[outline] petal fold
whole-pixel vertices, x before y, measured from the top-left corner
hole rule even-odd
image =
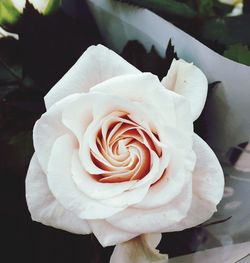
[[[193,192],[192,203],[186,217],[180,222],[176,224],[169,228],[165,229],[165,231],[180,231],[184,229],[192,227],[202,223],[210,218],[217,209],[215,208],[220,201],[223,195],[224,185],[224,176],[223,171],[219,162],[217,158],[214,153],[204,140],[202,140],[199,136],[195,134],[194,137],[194,150],[196,154],[197,158],[196,165],[194,169],[193,176]]]
[[[68,210],[72,212],[82,219],[100,219],[108,217],[124,209],[121,207],[117,208],[103,205],[103,204],[87,196],[77,188],[72,178],[72,160],[74,153],[75,148],[74,142],[69,135],[63,135],[57,139],[52,148],[51,155],[48,166],[48,176],[47,174],[49,188],[58,201]]]
[[[124,231],[118,228],[113,226],[110,224],[105,220],[89,220],[89,224],[94,234],[103,247],[115,245],[124,242],[133,238],[139,235],[139,233],[133,233]]]
[[[191,63],[187,63],[187,62],[181,59],[177,60],[174,59],[166,76],[162,79],[162,83],[166,88],[175,92],[185,97],[189,100],[191,107],[193,121],[197,119],[201,113],[204,107],[207,95],[208,87],[208,83],[206,78],[203,72],[197,67]]]

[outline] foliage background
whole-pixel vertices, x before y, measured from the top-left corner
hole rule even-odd
[[[242,14],[235,16],[229,16],[236,5],[222,3],[224,1],[212,0],[172,0],[168,1],[164,0],[116,0],[118,1],[141,7],[148,8],[191,35],[212,49],[228,58],[247,65],[250,65],[250,53],[249,49],[250,45],[250,30],[248,30],[250,23],[250,1],[246,0],[225,1],[226,2],[238,3],[243,2]]]

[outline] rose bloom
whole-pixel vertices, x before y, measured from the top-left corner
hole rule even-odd
[[[160,82],[154,74],[141,72],[112,51],[99,45],[90,47],[76,63],[50,91],[45,97],[46,111],[35,124],[33,134],[35,152],[29,166],[26,182],[26,195],[28,207],[33,220],[77,234],[88,234],[92,232],[103,246],[115,245],[129,240],[145,233],[179,231],[199,224],[211,217],[216,210],[216,206],[222,197],[224,182],[222,169],[214,153],[204,141],[193,132],[193,121],[198,118],[204,106],[207,93],[207,79],[197,67],[182,60],[174,60],[166,77]]]

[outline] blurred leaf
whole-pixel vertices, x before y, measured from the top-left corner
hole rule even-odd
[[[215,18],[207,20],[203,26],[201,36],[208,40],[217,42],[224,45],[229,45],[239,43],[246,44],[250,44],[250,32],[249,28],[250,20],[250,15],[242,15],[240,16],[220,18]]]
[[[198,7],[198,11],[201,16],[206,17],[213,15],[214,13],[213,6],[214,8],[214,0],[199,0],[198,2],[197,0]]]
[[[196,13],[194,9],[185,3],[183,2],[172,0],[123,0],[119,0],[117,1],[125,2],[127,3],[136,5],[140,7],[147,8],[156,12],[173,15],[179,16],[185,18],[192,18],[196,16]]]
[[[20,12],[16,9],[11,0],[1,0],[0,3],[0,25],[5,26],[11,25],[15,23],[16,23],[20,16]]]
[[[244,45],[240,43],[232,45],[230,45],[224,52],[224,56],[237,62],[242,63],[246,65],[250,66],[250,51],[248,47],[249,46]]]
[[[44,15],[48,15],[53,13],[54,12],[59,8],[61,4],[61,0],[49,0],[49,1],[46,8],[43,13]]]

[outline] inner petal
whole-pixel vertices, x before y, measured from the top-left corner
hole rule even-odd
[[[161,157],[162,152],[158,142],[157,134],[153,134],[152,131],[147,132],[145,129],[131,119],[128,115],[123,112],[112,113],[112,116],[108,116],[102,121],[100,130],[97,133],[96,140],[96,144],[98,151],[91,151],[91,158],[94,164],[104,172],[101,174],[94,174],[93,177],[100,182],[105,183],[115,183],[134,180],[138,181],[145,177],[149,172],[152,164],[151,159],[151,151],[155,152],[158,157]]]

